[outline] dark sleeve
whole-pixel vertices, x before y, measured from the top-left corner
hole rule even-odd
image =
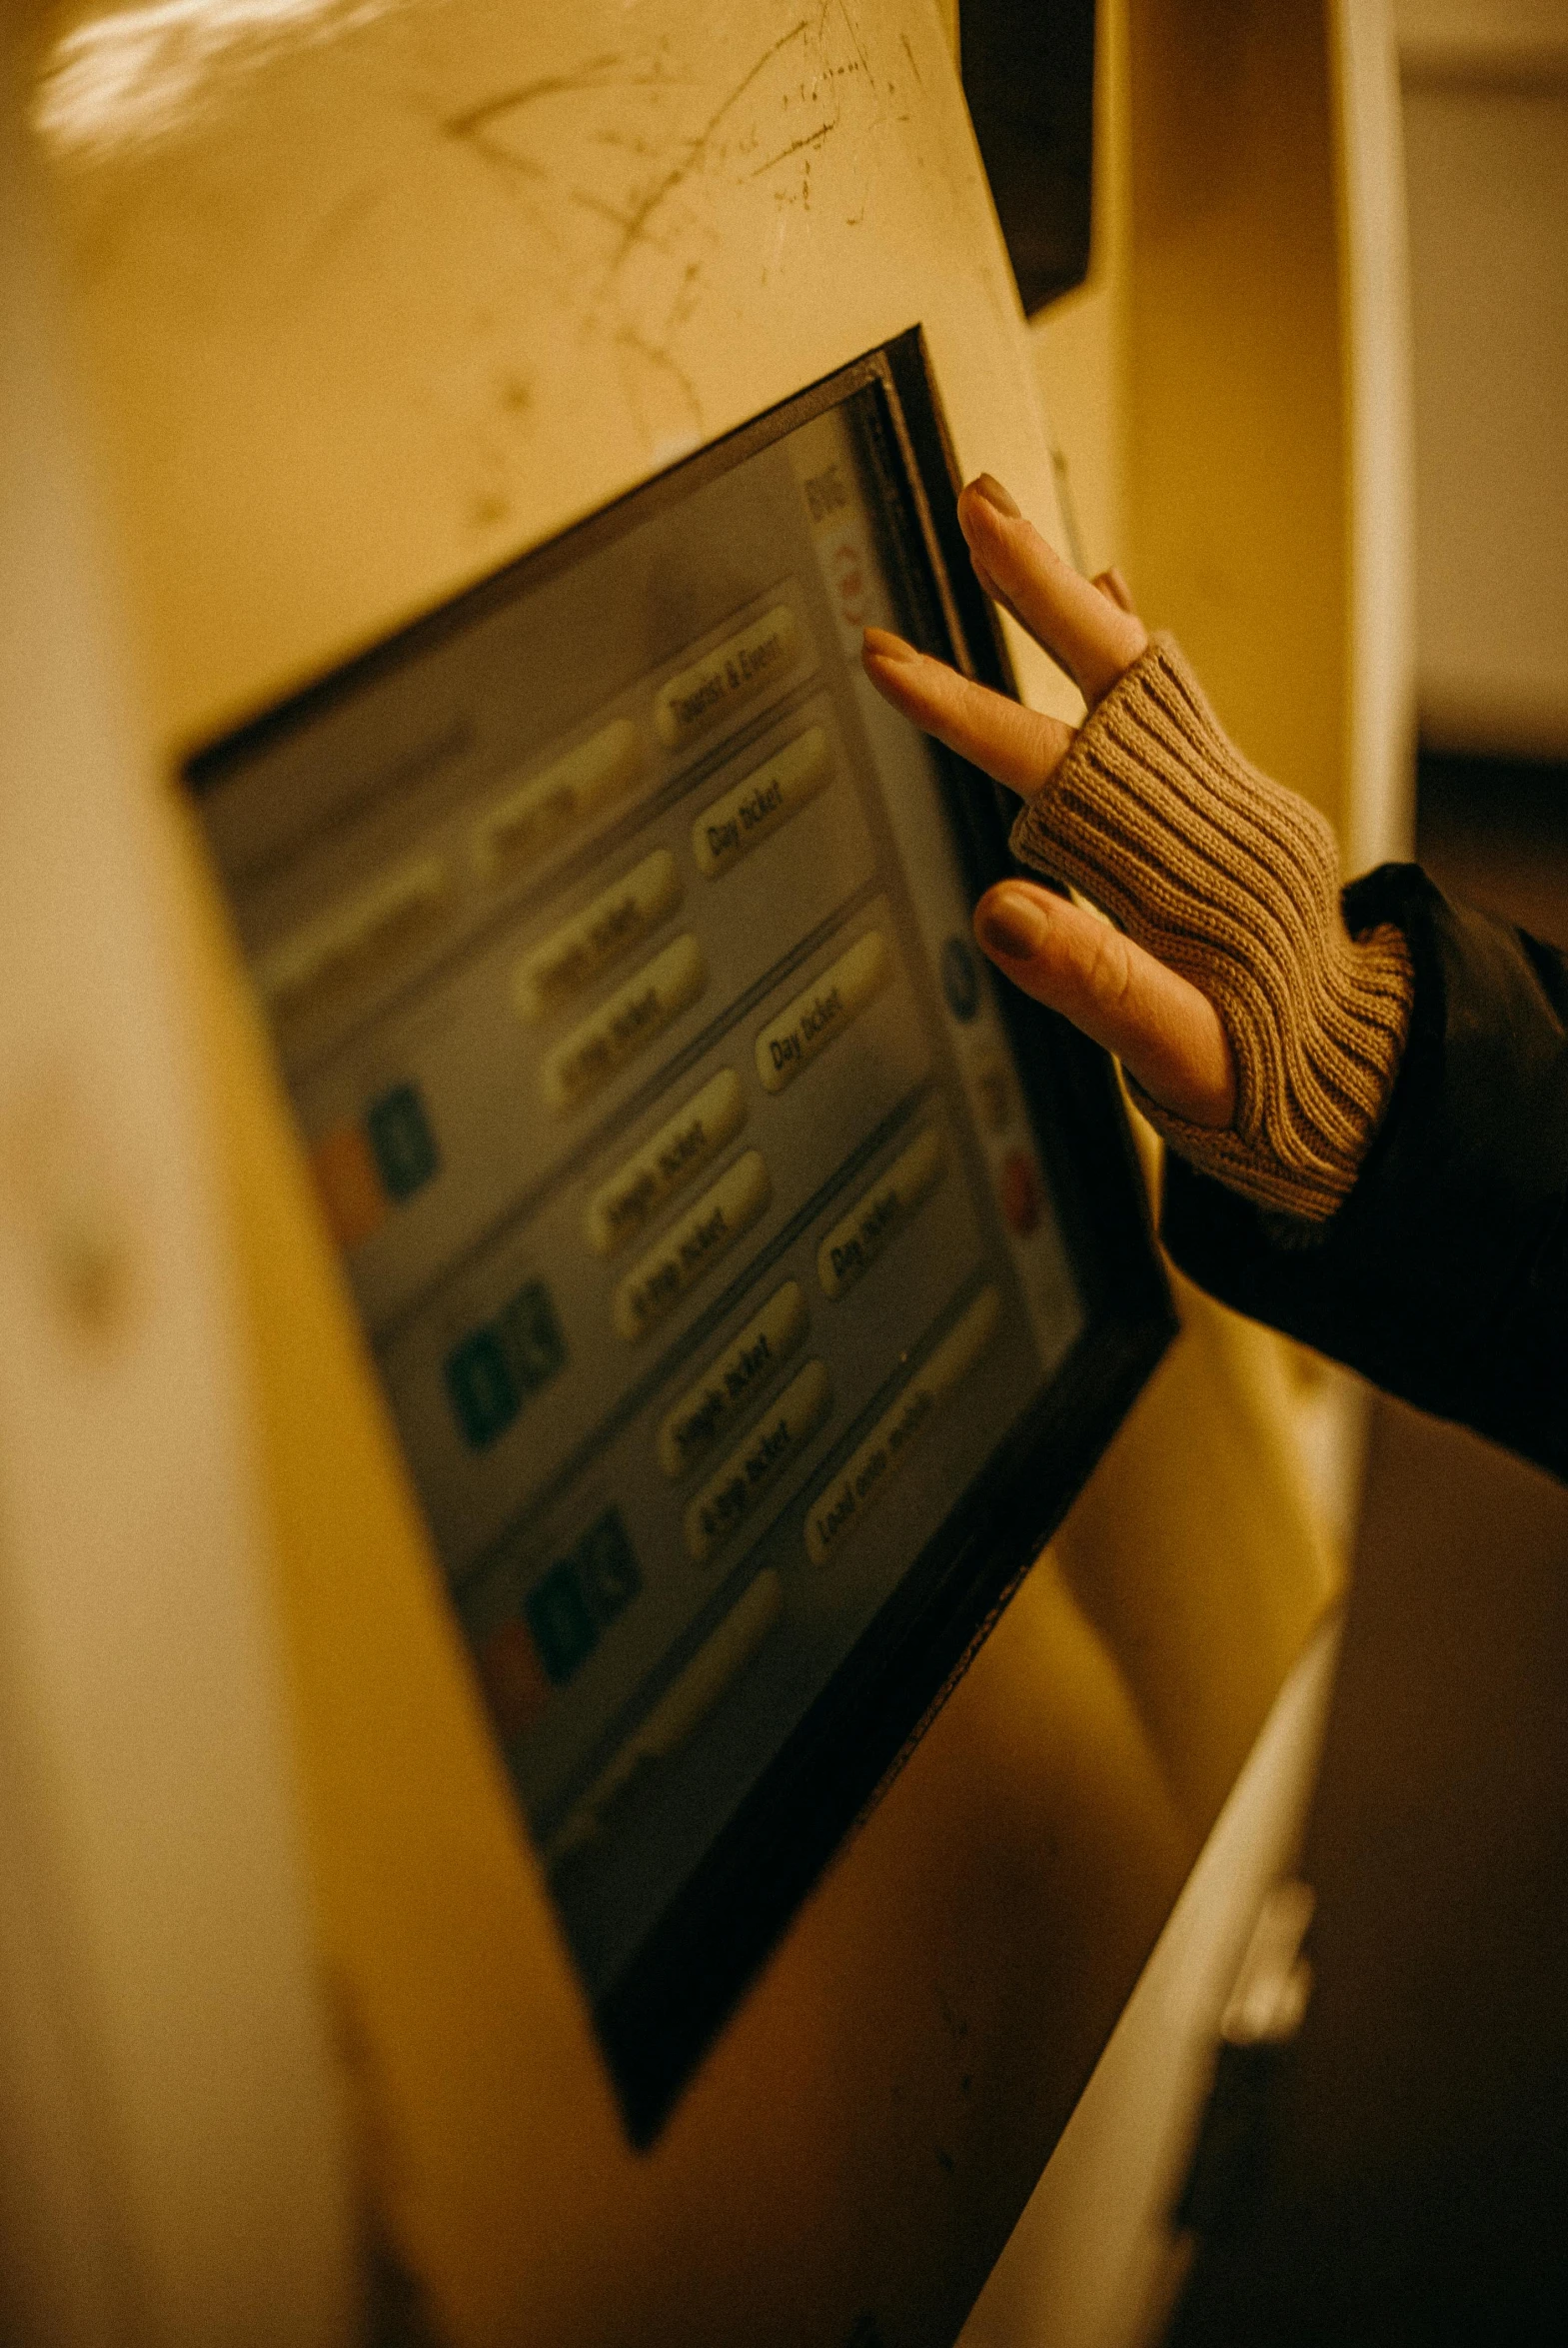
[[[1450,901],[1414,866],[1384,866],[1346,890],[1343,904],[1352,935],[1393,920],[1409,942],[1416,980],[1413,1021],[1389,1107],[1348,1199],[1315,1235],[1251,1205],[1167,1154],[1161,1231],[1174,1262],[1218,1299],[1313,1346],[1426,1411],[1463,1422],[1568,1480],[1568,966],[1561,955],[1495,918]]]

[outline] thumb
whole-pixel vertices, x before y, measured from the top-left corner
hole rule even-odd
[[[1100,917],[1023,881],[1006,881],[989,890],[975,911],[975,935],[984,953],[1026,994],[1057,1012],[1117,1058],[1152,1100],[1181,1121],[1216,1129],[1229,1125],[1235,1106],[1234,1064],[1228,1039],[1214,1006],[1199,990],[1138,947]]]

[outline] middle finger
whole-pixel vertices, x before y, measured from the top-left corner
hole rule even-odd
[[[1091,709],[1147,647],[1147,632],[1135,614],[1124,610],[1065,563],[1022,515],[1007,513],[973,482],[961,492],[956,512],[973,560],[1035,640],[1069,673]]]

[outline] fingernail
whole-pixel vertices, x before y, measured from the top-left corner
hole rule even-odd
[[[862,651],[869,656],[898,664],[912,663],[919,657],[914,648],[893,633],[868,626],[863,632]]]
[[[978,931],[981,944],[988,951],[1012,962],[1030,959],[1044,947],[1049,933],[1049,919],[1037,900],[1018,891],[1008,890],[989,899],[980,912]]]
[[[1021,510],[1004,486],[990,474],[982,472],[971,485],[978,495],[994,508],[1008,518],[1021,518]]]

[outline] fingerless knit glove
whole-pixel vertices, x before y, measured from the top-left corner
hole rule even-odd
[[[1249,766],[1224,735],[1175,643],[1157,637],[1088,717],[1066,758],[1014,823],[1010,844],[1019,860],[1083,892],[1137,944],[1202,991],[1219,1013],[1233,1052],[1238,1090],[1232,1124],[1218,1131],[1172,1117],[1128,1081],[1140,1109],[1175,1151],[1197,1169],[1265,1207],[1308,1222],[1324,1222],[1346,1198],[1390,1095],[1410,1022],[1415,979],[1402,933],[1387,924],[1353,941],[1341,918],[1336,840],[1321,814]]]

